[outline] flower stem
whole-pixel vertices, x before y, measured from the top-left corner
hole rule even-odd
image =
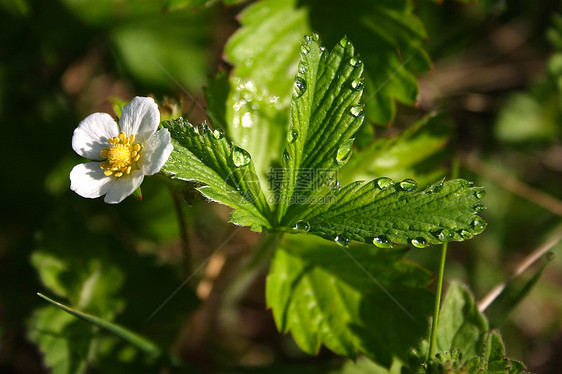
[[[435,300],[433,317],[431,330],[430,337],[430,343],[427,361],[433,358],[435,351],[436,332],[437,330],[440,307],[444,274],[445,266],[445,262],[448,242],[442,245],[440,265],[437,282],[437,286]]]

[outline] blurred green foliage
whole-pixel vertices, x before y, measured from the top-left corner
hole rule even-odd
[[[80,160],[70,149],[72,132],[80,120],[93,111],[111,112],[110,96],[127,100],[135,95],[184,96],[190,117],[204,116],[192,97],[203,103],[202,85],[222,67],[230,70],[221,57],[226,41],[238,27],[235,16],[243,7],[239,1],[223,1],[228,7],[217,1],[152,1],[4,0],[0,2],[0,116],[3,132],[2,159],[11,164],[2,184],[2,220],[0,226],[0,372],[44,373],[48,364],[57,373],[81,372],[87,359],[92,373],[155,372],[163,367],[124,342],[46,304],[35,295],[38,290],[83,311],[112,320],[134,330],[200,368],[239,372],[389,372],[362,357],[356,364],[344,362],[322,348],[315,359],[301,355],[289,336],[278,337],[269,311],[265,311],[263,282],[251,286],[240,304],[235,332],[227,334],[219,326],[216,304],[242,257],[256,240],[252,234],[225,224],[227,213],[182,189],[188,204],[178,206],[167,190],[177,188],[151,177],[143,185],[143,202],[129,199],[117,207],[78,197],[69,190],[68,172]],[[369,48],[374,37],[400,66],[399,56],[391,53],[396,43],[414,37],[417,64],[404,73],[403,85],[385,85],[389,92],[370,101],[372,120],[386,124],[395,114],[391,98],[410,105],[420,99],[416,110],[398,105],[392,128],[363,126],[361,149],[381,161],[369,165],[367,178],[392,173],[428,184],[446,174],[445,156],[451,151],[475,155],[504,173],[562,200],[560,61],[561,34],[558,2],[483,0],[475,3],[419,1],[412,10],[409,1],[398,1],[414,29],[396,40],[380,41],[381,33],[365,28],[385,25],[372,20],[355,29],[351,17],[364,9],[310,1],[285,3],[309,6],[277,21],[284,23],[296,19],[306,23],[291,28],[295,43],[286,42],[278,53],[298,54],[298,41],[306,31],[316,30],[330,47],[345,34],[361,43],[361,55],[375,76],[381,54]],[[560,217],[481,175],[479,168],[465,168],[461,160],[460,175],[487,187],[486,234],[462,245],[452,245],[446,278],[469,282],[478,298],[507,278],[514,265],[559,227]],[[525,361],[533,371],[556,372],[560,350],[562,305],[560,298],[562,244],[552,247],[555,257],[533,289],[501,326],[509,355]],[[213,278],[203,272],[165,303],[185,279],[177,212],[187,221],[196,266],[200,266],[233,231],[235,235],[221,252],[225,259],[224,274],[206,296],[201,285]],[[269,67],[294,69],[284,77],[242,67],[247,61],[233,52],[243,30],[225,48],[228,61],[238,63],[234,71],[243,79],[258,74],[288,91],[296,68],[285,60]],[[435,272],[438,259],[437,250],[410,252],[408,257]],[[498,79],[485,68],[496,66],[517,73]],[[226,128],[235,115],[220,108],[214,112]],[[421,77],[419,96],[414,74],[429,69],[426,51],[433,62],[433,71]],[[447,115],[423,119],[409,127],[423,113],[446,108]],[[321,13],[345,14],[336,26],[324,20]],[[508,36],[497,39],[498,31],[521,32],[519,45]],[[258,116],[269,117],[269,107],[247,108]],[[424,101],[436,86],[438,93],[432,103]],[[248,15],[241,17],[242,30],[248,27]],[[251,100],[263,105],[256,89]],[[456,68],[457,74],[433,81]],[[236,103],[234,86],[227,99]],[[348,170],[350,180],[356,179],[355,170]],[[475,96],[481,106],[468,105]],[[481,76],[487,77],[486,84],[476,84]],[[530,59],[538,64],[527,70]]]

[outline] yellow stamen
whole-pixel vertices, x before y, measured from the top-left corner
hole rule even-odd
[[[123,132],[121,132],[118,137],[108,138],[108,145],[110,146],[103,148],[100,152],[100,157],[107,159],[100,163],[100,166],[106,176],[110,176],[112,175],[118,178],[130,174],[132,170],[138,168],[136,164],[140,158],[140,152],[142,147],[139,143],[134,143],[135,137],[134,133],[128,136]]]

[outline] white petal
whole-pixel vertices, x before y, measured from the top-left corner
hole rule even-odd
[[[103,201],[110,204],[115,204],[119,203],[134,192],[141,184],[144,178],[143,171],[137,170],[128,175],[124,176],[120,178],[112,178],[112,183],[109,188]]]
[[[107,140],[112,137],[117,136],[119,133],[117,124],[109,114],[105,113],[95,113],[90,115],[80,122],[77,128],[75,129],[72,140],[72,147],[76,153],[91,160],[101,160],[100,152],[103,148],[108,146]]]
[[[160,122],[160,114],[157,105],[152,98],[146,97],[135,97],[134,99],[122,108],[122,115],[120,121],[121,130],[128,136],[135,134],[138,143],[144,143],[157,129]]]
[[[173,149],[171,142],[171,137],[169,131],[166,129],[160,129],[147,140],[143,145],[144,147],[141,153],[140,166],[145,175],[152,175],[158,172],[162,168],[169,157]]]
[[[75,166],[70,173],[71,186],[69,187],[78,194],[87,198],[96,198],[106,193],[111,184],[111,179],[104,174],[99,162],[91,162],[87,163],[83,163]]]

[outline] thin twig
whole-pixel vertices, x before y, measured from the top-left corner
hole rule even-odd
[[[562,229],[559,229],[555,234],[532,252],[521,261],[509,278],[503,283],[493,288],[478,304],[478,308],[480,312],[484,312],[487,308],[505,289],[514,279],[520,275],[531,266],[547,252],[558,243],[562,240]]]

